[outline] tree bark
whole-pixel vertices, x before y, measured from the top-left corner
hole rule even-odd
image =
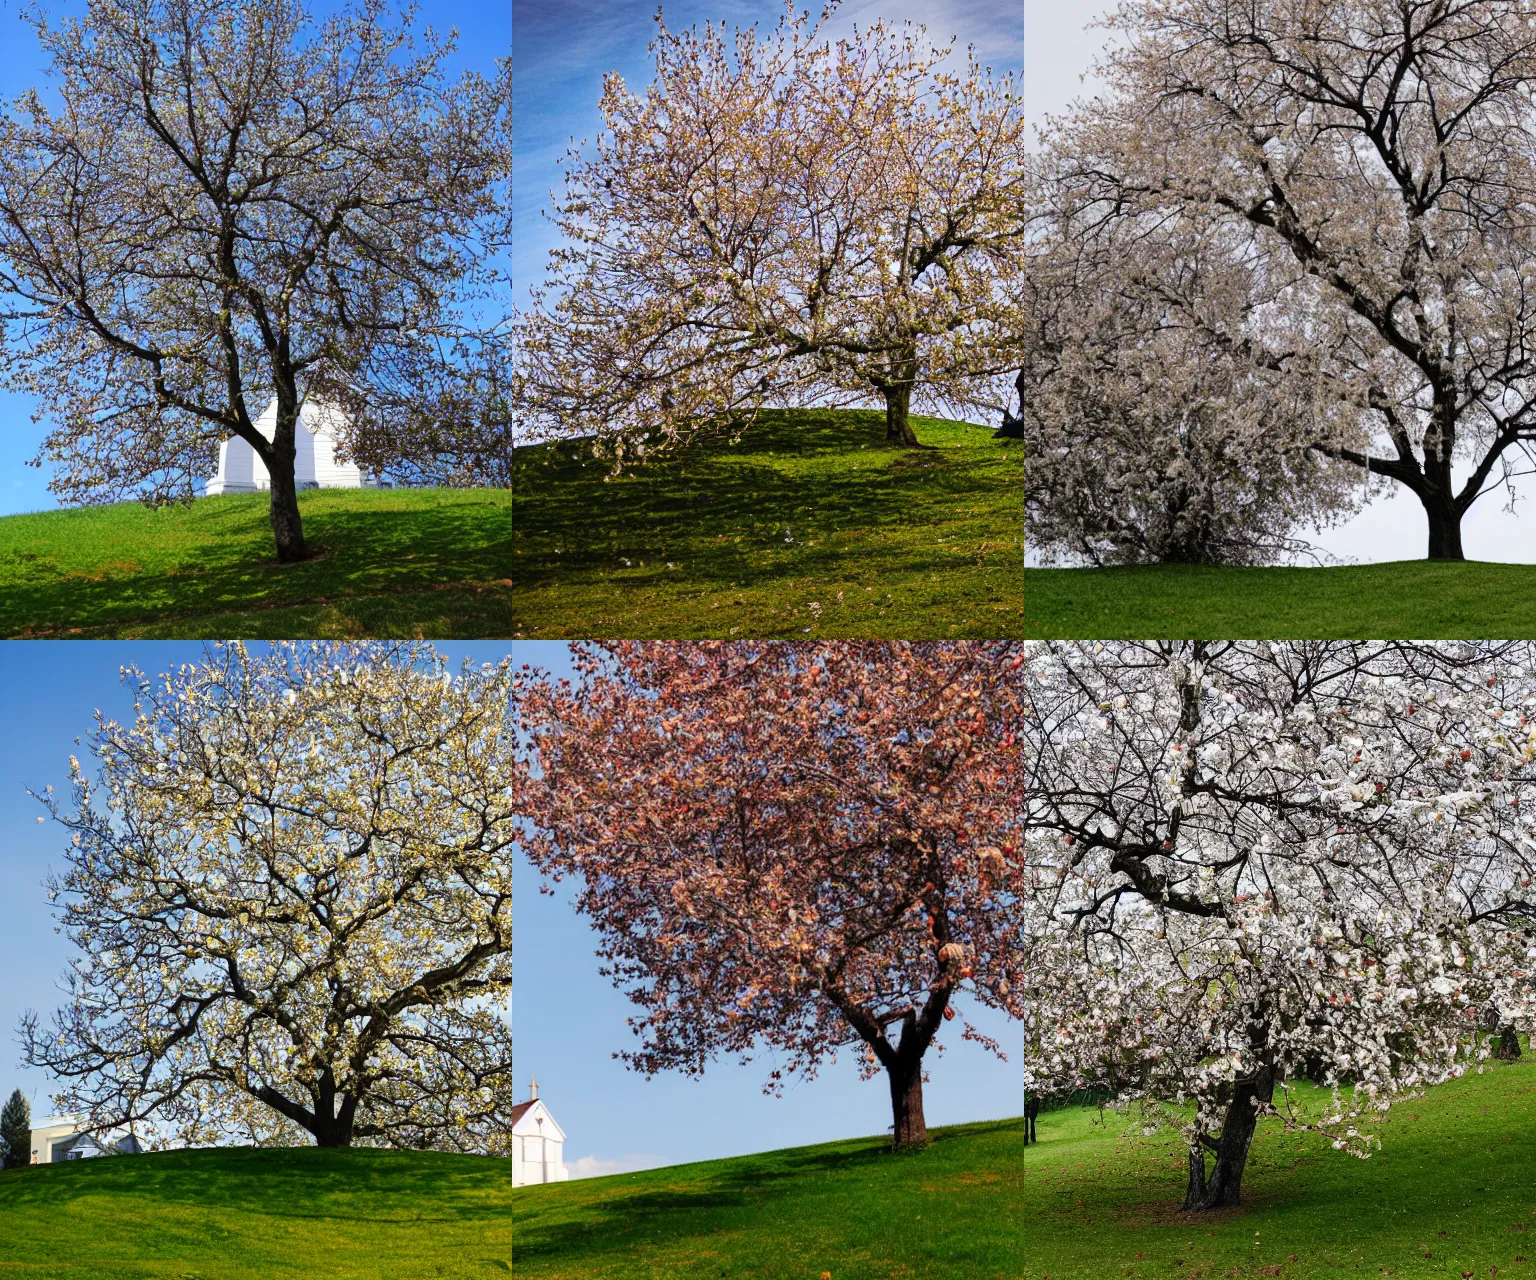
[[[1205,1161],[1205,1148],[1198,1138],[1188,1149],[1188,1181],[1185,1199],[1181,1207],[1186,1211],[1198,1210],[1202,1207],[1207,1191],[1207,1185]]]
[[[267,466],[270,478],[270,519],[279,562],[286,564],[304,560],[307,554],[298,504],[295,471],[297,405],[288,411],[280,405],[269,457],[263,459]]]
[[[1258,1112],[1255,1102],[1266,1104],[1271,1101],[1276,1081],[1274,1069],[1266,1065],[1258,1068],[1253,1075],[1235,1082],[1219,1138],[1215,1139],[1215,1161],[1207,1179],[1205,1167],[1204,1146],[1192,1146],[1189,1153],[1189,1179],[1183,1209],[1202,1212],[1216,1209],[1237,1207],[1240,1203],[1241,1182],[1257,1124]]]
[[[1429,536],[1428,559],[1464,561],[1461,533],[1462,510],[1456,501],[1451,460],[1455,445],[1457,424],[1456,389],[1449,385],[1436,385],[1431,420],[1424,442],[1423,488],[1418,495],[1427,515]]]
[[[1498,1059],[1510,1061],[1517,1059],[1521,1056],[1521,1048],[1517,1029],[1511,1024],[1503,1024],[1497,1030],[1498,1040],[1495,1051],[1495,1055]]]
[[[1420,495],[1428,520],[1428,559],[1459,561],[1465,560],[1462,546],[1461,525],[1461,514],[1455,510],[1454,504],[1447,500],[1437,500],[1437,496]]]
[[[1021,370],[1015,383],[1019,400],[1019,409],[1017,415],[1010,414],[1005,407],[1002,423],[995,434],[999,438],[1012,438],[1019,439],[1023,438],[1024,417],[1025,371]]]
[[[921,1057],[910,1061],[908,1055],[901,1054],[897,1063],[887,1070],[893,1111],[893,1127],[892,1148],[898,1151],[926,1146],[928,1139],[923,1108]]]
[[[908,380],[898,383],[881,386],[886,408],[886,438],[888,442],[908,447],[918,447],[919,442],[910,424],[910,404],[912,385]]]

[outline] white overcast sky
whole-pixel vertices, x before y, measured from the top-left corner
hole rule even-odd
[[[1038,122],[1042,115],[1062,112],[1073,100],[1094,91],[1089,68],[1113,33],[1088,26],[1116,6],[1108,0],[1084,0],[1069,4],[1044,0],[1025,0],[1025,102],[1030,118]],[[1309,536],[1316,547],[1341,561],[1363,563],[1422,558],[1426,552],[1427,528],[1421,506],[1411,493],[1398,487],[1391,497],[1379,497],[1348,523]],[[1508,500],[1502,490],[1484,495],[1463,522],[1464,551],[1469,559],[1536,563],[1536,485],[1529,476],[1518,483],[1514,515],[1504,509]],[[1471,468],[1462,465],[1461,476]]]

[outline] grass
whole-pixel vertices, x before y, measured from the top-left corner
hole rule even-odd
[[[1313,1135],[1284,1133],[1266,1121],[1250,1158],[1241,1209],[1196,1217],[1179,1213],[1186,1159],[1176,1135],[1127,1136],[1125,1118],[1083,1107],[1045,1113],[1038,1122],[1039,1144],[1024,1148],[1018,1121],[938,1129],[930,1149],[893,1157],[873,1138],[512,1192],[513,1268],[527,1280],[703,1280],[720,1276],[791,1280],[973,1280],[1215,1280],[1220,1277],[1332,1280],[1344,1276],[1536,1278],[1536,1067],[1528,1060],[1434,1089],[1369,1126],[1383,1146],[1368,1162],[1350,1158]]]
[[[513,1195],[513,1267],[521,1280],[685,1280],[708,1277],[816,1278],[829,1269],[837,1280],[897,1276],[910,1280],[1016,1277],[1023,1235],[1019,1200],[1022,1121],[1005,1121],[935,1129],[930,1147],[913,1155],[891,1156],[884,1138],[862,1139],[514,1191]]]
[[[1023,625],[1021,455],[1016,442],[998,441],[988,429],[931,418],[914,418],[915,433],[931,450],[892,449],[884,439],[880,412],[809,410],[766,412],[737,445],[701,441],[609,481],[604,464],[578,458],[570,444],[530,446],[514,453],[514,540],[512,604],[518,636],[556,638],[606,636],[679,638],[780,637],[999,637],[1020,634]]]
[[[1025,572],[1025,635],[1048,638],[1430,638],[1536,637],[1536,565],[1466,562],[1403,561],[1383,564],[1317,568],[1244,568],[1169,565],[1095,569],[1030,569]]]
[[[413,490],[317,490],[299,495],[307,542],[324,554],[301,564],[280,567],[275,560],[264,493],[199,499],[189,505],[152,509],[136,502],[0,518],[0,636],[176,638],[236,635],[251,638],[395,636],[504,637],[512,631],[510,494],[501,490]]]
[[[78,1277],[82,1280],[266,1280],[272,1276],[330,1280],[416,1280],[505,1276],[510,1272],[509,1167],[505,1160],[438,1153],[309,1148],[286,1150],[236,1148],[92,1159],[0,1173],[0,1277]]]

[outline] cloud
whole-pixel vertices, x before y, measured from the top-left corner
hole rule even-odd
[[[661,1162],[652,1156],[643,1154],[631,1154],[613,1159],[590,1155],[583,1156],[573,1161],[566,1162],[571,1179],[607,1176],[657,1167]]]

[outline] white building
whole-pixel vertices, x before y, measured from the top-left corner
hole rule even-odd
[[[380,487],[377,478],[366,475],[355,464],[339,464],[335,457],[336,433],[346,421],[339,409],[324,404],[307,401],[302,405],[296,431],[295,477],[297,489]],[[270,475],[265,464],[249,443],[238,437],[231,437],[220,445],[218,474],[206,483],[205,491],[208,496],[230,493],[265,491],[270,489]],[[275,436],[277,404],[275,397],[254,425],[268,441]]]
[[[562,1160],[564,1134],[539,1096],[535,1077],[530,1084],[530,1099],[514,1107],[512,1113],[512,1186],[517,1186],[566,1181],[570,1175]]]
[[[111,1153],[136,1154],[143,1150],[137,1138],[123,1131],[115,1130],[96,1137],[81,1135],[78,1116],[57,1116],[44,1119],[31,1130],[31,1164],[46,1164],[70,1159],[91,1158]]]

